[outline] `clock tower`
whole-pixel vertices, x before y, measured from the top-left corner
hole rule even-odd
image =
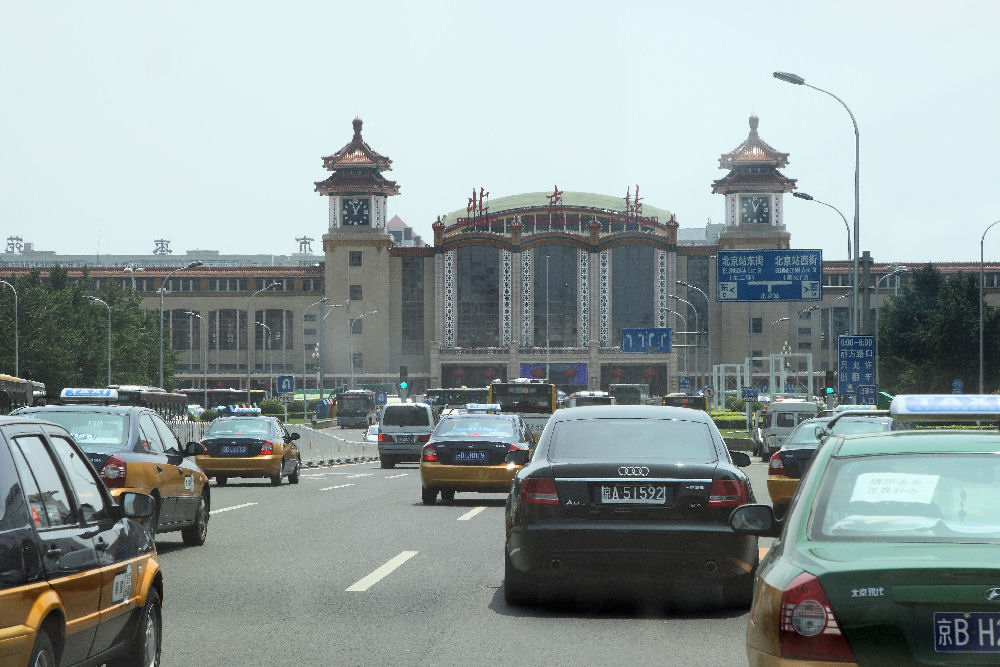
[[[720,156],[720,169],[730,170],[726,176],[713,182],[713,193],[725,195],[725,228],[719,239],[720,249],[790,248],[790,234],[786,231],[783,216],[783,195],[795,189],[795,179],[788,179],[778,170],[788,164],[788,154],[779,152],[762,140],[758,134],[759,118],[752,114],[749,119],[750,131],[748,138],[731,152]]]

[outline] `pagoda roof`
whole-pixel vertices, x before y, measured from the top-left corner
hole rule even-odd
[[[738,169],[744,167],[766,167],[781,168],[788,165],[788,153],[779,152],[760,138],[757,129],[760,119],[755,115],[751,115],[749,119],[750,130],[748,138],[731,152],[721,155],[719,169]]]
[[[712,186],[712,194],[726,194],[736,192],[748,192],[771,191],[791,192],[796,188],[797,179],[788,178],[774,168],[764,168],[752,171],[733,170],[722,179],[714,180]]]
[[[354,135],[351,141],[332,155],[323,158],[324,168],[331,171],[348,168],[353,169],[371,169],[381,171],[391,170],[392,160],[376,152],[363,140],[361,132],[363,121],[356,117],[353,121]]]
[[[315,182],[315,191],[325,195],[350,194],[374,194],[395,195],[399,194],[399,187],[397,182],[386,179],[379,171],[337,170],[323,181]]]

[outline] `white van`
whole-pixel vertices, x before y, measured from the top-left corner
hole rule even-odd
[[[801,399],[778,399],[762,411],[759,422],[762,442],[761,449],[761,457],[765,460],[769,459],[772,454],[780,449],[785,440],[794,428],[803,421],[817,416],[821,406],[814,402]]]
[[[379,420],[378,446],[381,468],[391,469],[399,462],[419,462],[423,446],[428,441],[436,423],[436,416],[431,406],[426,403],[389,403],[383,409]]]

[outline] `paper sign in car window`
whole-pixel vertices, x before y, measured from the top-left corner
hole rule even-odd
[[[930,503],[939,479],[939,475],[933,475],[889,472],[860,474],[856,481],[849,502],[903,502]]]

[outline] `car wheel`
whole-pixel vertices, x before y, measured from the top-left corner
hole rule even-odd
[[[55,651],[51,639],[45,630],[39,630],[28,662],[29,667],[56,667],[57,664]]]
[[[747,609],[752,605],[756,568],[756,564],[751,572],[735,577],[727,581],[723,585],[723,604],[727,607],[732,608]]]
[[[200,546],[204,544],[207,536],[208,521],[209,517],[208,501],[203,492],[199,502],[194,523],[181,531],[184,544],[188,546]]]
[[[299,484],[299,475],[301,464],[300,460],[296,460],[296,464],[294,470],[288,477],[290,484]]]
[[[774,502],[773,505],[773,513],[775,518],[779,520],[783,520],[788,511],[789,503],[785,502]]]
[[[140,617],[140,621],[134,637],[126,655],[117,663],[123,667],[127,665],[147,667],[157,667],[160,663],[162,629],[161,608],[159,596],[155,589],[151,588],[148,592],[145,606]]]
[[[438,492],[437,488],[431,487],[422,487],[421,494],[423,504],[427,505],[431,505],[435,504]]]
[[[380,467],[383,469],[391,469],[395,467],[395,462],[392,458],[387,456],[380,457]]]
[[[534,602],[538,595],[532,588],[531,578],[517,570],[512,564],[505,547],[504,552],[504,599],[507,604],[513,606],[521,606]]]
[[[455,496],[456,491],[452,489],[450,490],[441,490],[441,497],[444,502],[449,503],[454,502]]]
[[[269,476],[271,486],[280,486],[282,479],[281,468],[279,468],[278,474]]]
[[[217,486],[224,486],[227,484],[228,478],[225,476],[216,476],[215,478],[215,482]]]

